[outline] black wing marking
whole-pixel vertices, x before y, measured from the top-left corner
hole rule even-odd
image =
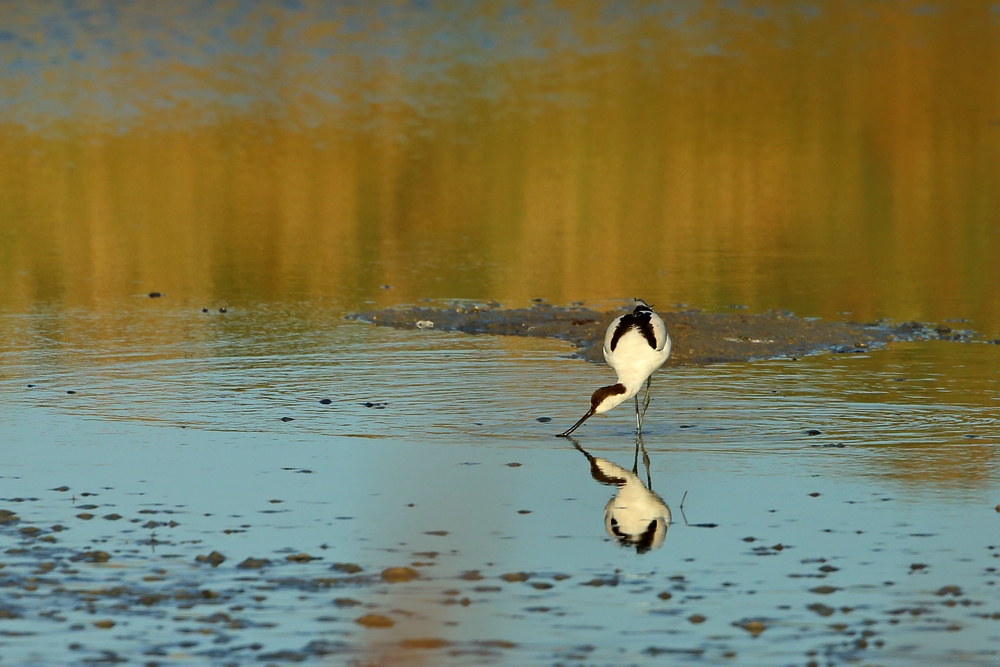
[[[614,333],[610,345],[610,350],[614,351],[620,338],[626,333],[633,329],[637,329],[644,337],[652,349],[657,350],[657,343],[651,320],[652,310],[644,306],[637,306],[634,311],[623,316],[622,317]]]

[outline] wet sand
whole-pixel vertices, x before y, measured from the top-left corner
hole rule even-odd
[[[672,338],[673,348],[667,365],[675,366],[802,356],[820,352],[857,353],[885,347],[889,342],[927,340],[969,341],[978,339],[976,332],[946,325],[913,321],[899,324],[882,321],[866,323],[825,321],[799,318],[786,311],[773,311],[761,314],[733,313],[709,313],[696,308],[659,311]],[[559,307],[539,301],[532,308],[506,309],[496,302],[480,303],[456,302],[444,307],[419,307],[404,306],[352,314],[352,318],[378,325],[409,329],[427,328],[476,334],[554,338],[572,343],[579,357],[592,362],[603,362],[602,345],[608,324],[630,308],[626,305],[605,312],[579,306]]]

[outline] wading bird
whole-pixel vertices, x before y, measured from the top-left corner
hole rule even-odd
[[[558,436],[567,437],[593,415],[606,412],[631,398],[635,397],[636,421],[636,434],[641,434],[642,420],[650,401],[649,390],[652,373],[662,366],[670,354],[671,342],[662,319],[642,300],[636,299],[634,310],[615,319],[607,329],[603,349],[605,360],[617,374],[618,383],[599,388],[592,395],[590,409],[578,422]],[[645,398],[640,412],[638,394],[644,382],[646,386]]]

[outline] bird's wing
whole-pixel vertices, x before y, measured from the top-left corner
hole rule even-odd
[[[615,319],[608,327],[604,341],[603,350],[604,357],[607,363],[610,365],[609,357],[612,353],[611,348],[611,343],[616,330],[624,315]]]
[[[657,315],[654,312],[649,320],[653,329],[654,337],[656,344],[656,351],[658,352],[662,351],[667,344],[669,339],[665,325],[662,319]]]

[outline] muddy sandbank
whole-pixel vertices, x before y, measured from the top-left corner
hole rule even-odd
[[[880,321],[864,323],[800,318],[786,311],[775,310],[759,314],[733,313],[711,313],[698,309],[686,308],[671,310],[658,309],[671,336],[673,349],[667,365],[692,365],[757,359],[801,356],[822,352],[855,353],[883,347],[893,341],[931,340],[970,341],[977,335],[969,330],[954,330],[946,325],[913,321],[902,323]],[[453,302],[445,306],[402,306],[350,314],[349,318],[384,326],[408,329],[431,329],[478,334],[554,338],[567,341],[576,347],[576,356],[589,361],[603,362],[602,346],[606,328],[611,321],[629,309],[628,302],[617,309],[601,311],[579,306],[560,307],[539,301],[529,308],[508,309],[495,302]]]

